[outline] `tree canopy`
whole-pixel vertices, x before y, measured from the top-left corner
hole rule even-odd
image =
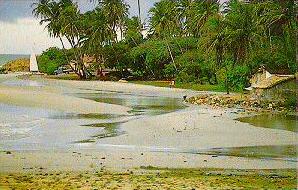
[[[297,5],[294,0],[279,1],[275,0],[253,1],[247,3],[237,0],[231,0],[222,6],[217,0],[162,0],[154,4],[149,13],[148,23],[142,23],[138,17],[129,17],[128,10],[129,6],[122,0],[99,0],[96,9],[81,14],[76,3],[71,0],[42,0],[34,4],[34,15],[40,19],[40,23],[45,25],[51,36],[60,38],[64,48],[64,38],[71,44],[72,54],[65,53],[69,50],[64,49],[64,63],[70,64],[75,72],[82,78],[92,77],[92,67],[101,70],[108,68],[119,71],[121,78],[130,75],[136,78],[149,79],[175,79],[179,82],[188,83],[200,83],[221,84],[232,90],[240,90],[247,85],[249,78],[260,65],[265,65],[272,70],[282,73],[293,73],[297,72],[296,55],[296,44],[297,20],[295,12]],[[86,65],[83,60],[86,55],[95,58],[93,66]]]

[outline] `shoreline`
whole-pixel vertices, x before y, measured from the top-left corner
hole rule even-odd
[[[100,163],[104,160],[106,163],[105,168],[112,168],[113,165],[116,169],[127,168],[139,168],[145,165],[146,166],[190,168],[216,168],[220,167],[224,168],[245,169],[296,168],[295,162],[280,160],[270,160],[254,158],[246,158],[229,156],[203,155],[183,153],[183,150],[197,150],[204,149],[237,147],[281,145],[296,145],[297,134],[293,132],[273,129],[259,128],[233,120],[242,114],[234,113],[234,109],[212,109],[209,107],[191,105],[187,108],[173,112],[160,115],[142,117],[120,124],[121,130],[126,131],[123,135],[107,138],[98,139],[95,143],[82,143],[76,144],[76,149],[65,151],[54,150],[48,154],[46,150],[23,152],[9,150],[12,154],[0,153],[0,171],[16,170],[20,172],[25,168],[37,167],[57,169],[65,167],[71,170],[75,170],[74,166],[80,163],[81,171],[89,169],[93,162],[101,168]],[[97,106],[93,111],[98,112],[104,110],[107,114],[107,109],[101,109],[99,105],[110,106],[110,112],[121,110],[118,114],[122,114],[130,109],[122,106],[101,104],[97,102],[81,98],[76,98],[65,94],[71,92],[75,92],[88,93],[86,92],[129,93],[141,96],[153,96],[179,98],[186,93],[189,95],[196,94],[204,94],[209,92],[198,92],[180,89],[173,89],[115,82],[83,81],[64,81],[49,79],[37,78],[32,81],[44,82],[46,85],[40,89],[40,87],[6,87],[0,86],[0,90],[3,89],[6,94],[14,92],[14,97],[19,101],[28,99],[20,96],[21,92],[33,93],[37,90],[42,91],[38,96],[44,96],[44,94],[65,99],[64,95],[71,101],[76,101],[79,105],[83,102],[94,102]],[[174,153],[166,152],[174,148],[180,150],[180,152]],[[154,148],[161,148],[162,153],[151,148]],[[86,113],[82,108],[75,110]],[[120,148],[126,146],[130,149]],[[73,153],[82,151],[81,154]],[[63,157],[68,159],[59,160]],[[100,146],[108,145],[104,148]],[[72,110],[69,106],[67,109]]]

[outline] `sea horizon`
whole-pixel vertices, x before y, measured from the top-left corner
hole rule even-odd
[[[30,58],[30,54],[0,54],[0,66],[5,64],[9,62],[10,61],[11,61],[21,58]]]

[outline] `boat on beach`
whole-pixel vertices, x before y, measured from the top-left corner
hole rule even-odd
[[[37,63],[36,57],[34,53],[33,52],[30,56],[30,72],[33,73],[39,73],[39,71]]]

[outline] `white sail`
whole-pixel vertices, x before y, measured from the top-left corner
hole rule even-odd
[[[32,53],[30,57],[30,72],[38,72],[38,67],[36,57],[34,53]]]

